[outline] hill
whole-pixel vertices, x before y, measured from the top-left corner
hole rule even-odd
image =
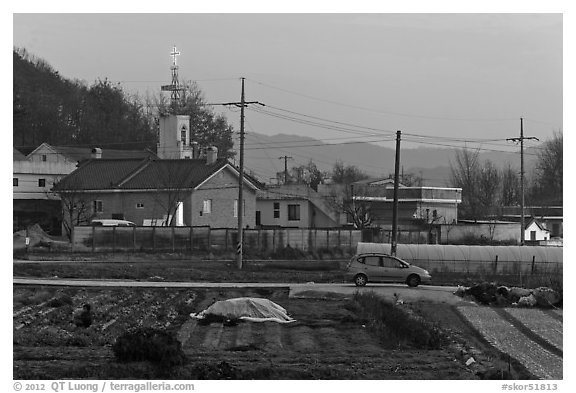
[[[305,164],[312,160],[320,170],[330,172],[337,160],[341,160],[347,165],[354,165],[372,177],[387,176],[394,173],[395,150],[369,143],[357,142],[338,144],[327,144],[313,138],[294,135],[280,134],[271,136],[254,133],[248,133],[246,138],[245,153],[245,164],[247,169],[253,171],[262,181],[269,182],[275,177],[276,173],[284,170],[284,156],[293,157],[287,162],[289,167]],[[450,163],[454,161],[457,149],[420,147],[418,148],[405,148],[401,150],[401,165],[404,173],[412,173],[423,178],[425,185],[436,186],[449,186],[450,172]],[[502,168],[509,164],[513,167],[519,168],[520,157],[518,153],[513,153],[489,151],[481,151],[479,157],[481,161],[488,160],[492,161],[497,167]],[[535,162],[534,152],[527,149],[525,158],[526,172],[529,173]]]

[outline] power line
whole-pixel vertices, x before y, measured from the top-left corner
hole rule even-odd
[[[312,96],[277,87],[255,80],[247,79],[260,85],[277,90],[314,100],[319,101],[350,108],[355,109],[377,113],[388,114],[405,117],[428,119],[456,121],[507,121],[516,120],[513,118],[460,118],[448,117],[432,116],[413,114],[398,112],[380,110],[353,105],[343,103],[325,99]]]

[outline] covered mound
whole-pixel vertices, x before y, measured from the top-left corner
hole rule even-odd
[[[277,304],[267,299],[246,297],[242,297],[221,301],[217,301],[205,310],[196,314],[191,314],[192,318],[201,319],[241,320],[259,322],[271,321],[281,323],[289,323],[295,321],[288,316],[286,310]]]

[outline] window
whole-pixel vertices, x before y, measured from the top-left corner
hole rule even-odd
[[[290,204],[289,206],[288,204],[288,220],[291,221],[296,221],[300,220],[300,205],[294,205]]]
[[[45,162],[47,161],[47,156],[48,155],[44,154],[42,156],[42,161]]]
[[[238,200],[236,199],[234,200],[233,213],[233,217],[238,217]],[[243,199],[243,216],[246,216],[246,201],[247,200]]]
[[[403,266],[403,264],[396,260],[396,259],[388,257],[383,257],[383,266],[389,268],[402,268]]]
[[[103,211],[103,204],[101,200],[94,200],[93,203],[93,212],[96,213],[102,213]]]
[[[380,259],[382,257],[376,256],[367,256],[364,258],[364,262],[366,265],[373,266],[381,266]]]
[[[45,187],[46,185],[46,179],[42,178],[41,178],[39,179],[38,180],[38,187]]]
[[[280,218],[280,203],[278,202],[274,202],[273,206],[274,212],[274,218]]]
[[[137,203],[136,206],[137,209],[142,209],[144,208],[144,204],[142,203]]]
[[[18,178],[13,178],[13,186],[18,186]]]
[[[186,145],[187,135],[187,131],[186,126],[182,126],[181,131],[181,141],[182,145]]]
[[[202,213],[205,214],[210,214],[212,209],[212,200],[210,199],[203,201],[203,208]]]

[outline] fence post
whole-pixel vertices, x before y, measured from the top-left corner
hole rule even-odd
[[[531,274],[534,274],[535,270],[535,255],[533,255],[531,269]]]
[[[116,244],[116,227],[112,227],[113,246],[112,250],[113,254],[115,252]]]
[[[209,227],[208,230],[208,239],[207,243],[208,251],[210,251],[212,250],[211,239],[212,241],[211,231],[211,227]]]
[[[153,239],[152,240],[152,246],[154,252],[156,249],[156,226],[153,226],[152,235]]]
[[[262,250],[261,239],[261,229],[259,226],[257,234],[257,248],[258,250]]]
[[[329,229],[327,229],[326,232],[327,237],[326,238],[326,243],[328,249],[330,246],[329,240],[330,232],[329,234]]]
[[[228,237],[229,231],[227,227],[225,230],[225,250],[228,251]]]
[[[138,227],[134,226],[133,229],[133,252],[137,251],[136,250],[136,228]]]
[[[273,252],[276,251],[276,229],[273,229],[273,246],[272,248]]]
[[[352,247],[352,231],[350,228],[349,233],[349,249],[353,248]]]
[[[171,238],[172,252],[175,252],[175,228],[173,225],[171,228]]]
[[[498,255],[495,256],[494,269],[494,274],[497,274],[497,269],[498,259]]]
[[[190,252],[194,251],[194,231],[193,227],[190,227]]]
[[[339,227],[338,232],[338,246],[340,249],[341,245],[341,230]]]
[[[95,250],[95,226],[92,226],[92,251],[94,254]],[[74,228],[72,231],[72,244],[74,244]]]

